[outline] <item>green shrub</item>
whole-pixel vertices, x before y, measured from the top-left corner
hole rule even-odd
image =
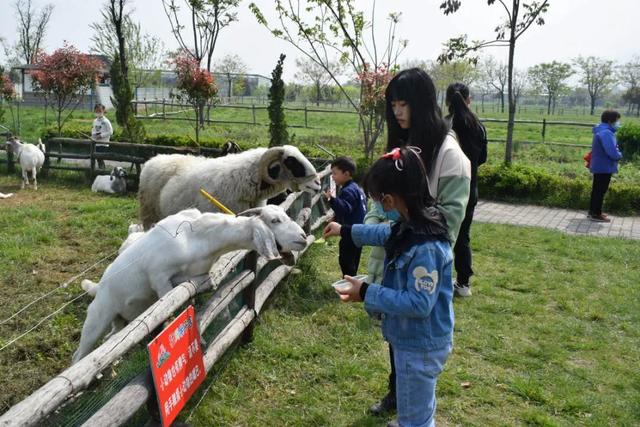
[[[617,140],[625,161],[631,161],[636,157],[640,156],[640,125],[629,123],[622,126],[616,133]]]
[[[554,175],[542,169],[518,164],[508,166],[503,165],[485,165],[480,168],[478,178],[479,193],[481,198],[500,200],[528,202],[563,208],[583,210],[588,208],[591,190],[591,180],[587,177],[570,178],[565,176]],[[604,201],[608,211],[627,214],[640,214],[640,185],[616,182],[614,178]]]

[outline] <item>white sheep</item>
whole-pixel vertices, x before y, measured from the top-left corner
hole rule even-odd
[[[126,181],[127,173],[122,167],[118,166],[112,170],[111,175],[102,175],[96,176],[91,188],[92,192],[102,192],[114,194],[118,193],[122,194],[126,193]]]
[[[22,172],[23,181],[21,187],[23,190],[29,183],[28,173],[31,172],[33,178],[34,188],[37,191],[37,173],[41,168],[44,163],[45,157],[45,147],[40,139],[39,140],[37,146],[33,144],[23,143],[11,136],[6,143],[7,147],[17,156],[17,160],[20,164]]]
[[[237,212],[253,207],[265,205],[267,199],[287,189],[316,191],[320,189],[320,183],[315,169],[296,147],[284,145],[279,147],[260,148],[216,158],[208,158],[177,154],[169,155],[159,155],[146,162],[141,173],[139,186],[140,216],[144,229],[148,229],[154,223],[167,216],[192,207],[211,212],[217,209],[198,192],[201,187],[232,211]]]
[[[292,263],[291,250],[300,251],[306,246],[306,235],[300,226],[290,219],[281,207],[273,205],[251,209],[235,216],[218,213],[202,213],[196,209],[187,209],[164,219],[146,233],[135,232],[128,237],[137,236],[106,269],[98,284],[84,279],[81,287],[95,298],[88,307],[79,346],[73,357],[74,364],[91,351],[95,344],[112,324],[111,333],[115,333],[178,284],[188,280],[201,280],[208,275],[212,265],[222,254],[239,249],[251,249],[268,259],[282,258],[283,262]]]

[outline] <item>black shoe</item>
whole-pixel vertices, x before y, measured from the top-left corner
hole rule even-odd
[[[370,413],[377,416],[392,412],[395,412],[397,407],[396,402],[396,398],[390,391],[383,399],[377,402],[368,409]]]

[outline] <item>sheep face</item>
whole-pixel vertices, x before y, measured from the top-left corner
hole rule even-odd
[[[319,178],[314,167],[304,155],[295,147],[286,145],[282,147],[275,147],[268,150],[265,154],[265,158],[269,161],[265,177],[263,178],[268,182],[288,182],[291,189],[295,191],[308,191],[312,192],[319,191],[321,187]]]
[[[127,176],[127,172],[122,167],[118,166],[116,168],[115,166],[110,175],[112,180],[115,178],[126,178]]]
[[[254,235],[254,243],[262,255],[269,254],[270,251],[273,252],[273,248],[263,248],[270,242],[275,241],[276,249],[285,264],[290,265],[294,265],[294,258],[291,251],[300,251],[306,247],[306,235],[302,228],[286,214],[286,212],[281,207],[274,205],[268,205],[264,207],[250,209],[237,215],[255,217],[269,230]],[[266,236],[265,234],[272,233],[273,236]]]

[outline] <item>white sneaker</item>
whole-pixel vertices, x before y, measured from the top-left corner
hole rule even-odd
[[[466,284],[462,285],[457,282],[454,282],[454,293],[456,296],[463,297],[470,297],[472,294],[469,284]]]

